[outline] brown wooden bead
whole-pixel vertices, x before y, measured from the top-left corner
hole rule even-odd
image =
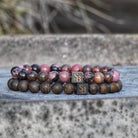
[[[32,93],[37,93],[39,90],[40,86],[39,82],[35,81],[33,81],[29,83],[29,88]]]
[[[16,91],[20,90],[18,88],[19,80],[13,80],[11,84],[12,90]]]
[[[47,82],[43,82],[40,86],[40,91],[41,89],[42,93],[47,94],[51,91],[51,84]]]
[[[119,89],[116,83],[117,82],[114,82],[110,83],[110,93],[114,93],[119,91]]]
[[[122,88],[122,84],[121,80],[118,80],[116,83],[116,84],[118,88],[118,93]]]
[[[58,94],[59,94],[63,91],[63,87],[61,83],[57,82],[52,86],[52,89],[53,93]]]
[[[37,77],[40,82],[43,82],[47,80],[48,78],[48,73],[46,72],[39,72],[38,76]]]
[[[27,71],[23,69],[23,70],[19,72],[18,77],[19,80],[26,80],[27,78],[28,71],[27,73]]]
[[[99,88],[98,84],[94,83],[92,84],[90,84],[89,87],[89,93],[92,94],[96,94],[99,90]]]
[[[34,71],[30,71],[32,72],[28,73],[27,78],[29,81],[35,81],[37,78],[37,73]]]
[[[70,83],[66,83],[64,86],[64,92],[67,94],[72,94],[73,93],[75,89],[73,84],[69,82]]]
[[[98,83],[99,84],[104,82],[104,75],[100,72],[98,72],[94,74],[94,79],[95,83]]]
[[[19,83],[18,87],[21,92],[27,92],[29,88],[29,82],[26,80],[21,80]]]
[[[11,85],[14,79],[12,78],[8,80],[7,84],[10,90],[11,89],[12,91],[12,85]]]
[[[106,72],[105,74],[104,72],[104,79],[107,83],[111,83],[113,79],[113,77],[111,73],[110,72]]]
[[[102,84],[100,84],[99,91],[101,94],[105,94],[110,92],[110,90],[108,84],[104,83]]]

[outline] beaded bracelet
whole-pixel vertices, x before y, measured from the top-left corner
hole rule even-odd
[[[86,94],[90,93],[91,94],[95,94],[98,92],[102,93],[100,94],[112,93],[120,91],[122,88],[122,83],[119,79],[120,73],[115,69],[105,66],[104,67],[96,66],[93,67],[89,65],[85,65],[83,68],[82,66],[77,64],[71,67],[70,65],[66,64],[60,67],[59,65],[55,64],[53,64],[49,67],[48,65],[44,64],[40,66],[36,64],[31,65],[33,66],[26,65],[22,66],[16,66],[11,69],[11,73],[12,77],[8,82],[8,86],[11,90],[18,91],[26,92],[29,90],[33,93],[37,93],[40,89],[43,93],[47,94],[52,90],[54,94],[59,94],[63,91],[63,89],[66,94],[74,94],[72,93],[81,94]]]

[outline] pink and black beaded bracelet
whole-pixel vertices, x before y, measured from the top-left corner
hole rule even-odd
[[[8,82],[8,87],[12,90],[16,91],[27,92],[29,89],[32,93],[36,93],[40,91],[43,93],[47,94],[51,91],[56,94],[59,94],[64,91],[67,94],[74,94],[72,93],[79,94],[86,94],[90,93],[91,94],[95,94],[99,92],[102,94],[118,92],[122,89],[122,82],[119,80],[120,74],[117,70],[110,67],[104,66],[105,67],[95,66],[93,67],[89,65],[85,65],[83,68],[81,65],[77,64],[71,67],[70,65],[66,64],[60,66],[56,64],[51,64],[53,65],[49,66],[46,64],[44,64],[40,66],[38,64],[34,64],[32,65],[24,65],[16,66],[11,69],[11,73],[12,77]]]

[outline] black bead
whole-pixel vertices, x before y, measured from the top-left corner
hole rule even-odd
[[[27,92],[29,88],[29,82],[26,80],[21,80],[19,83],[18,87],[21,92]]]
[[[18,89],[19,81],[20,80],[13,80],[11,84],[12,90],[16,91],[20,90]]]
[[[84,81],[87,83],[93,83],[94,81],[94,74],[91,72],[85,72],[84,75]]]
[[[56,72],[61,71],[61,67],[56,64],[52,64],[50,68],[51,71],[58,71]]]
[[[40,86],[40,91],[41,89],[42,93],[47,94],[51,91],[51,84],[47,82],[43,82]]]
[[[48,78],[48,73],[46,72],[39,72],[38,76],[37,77],[40,82],[43,82],[47,80]]]
[[[12,78],[8,80],[7,84],[10,90],[11,89],[12,91],[12,85],[11,85],[14,79]]]
[[[40,72],[40,66],[38,64],[34,64],[30,67],[32,67],[32,70],[38,73]]]
[[[28,73],[27,78],[29,81],[35,81],[37,78],[37,73],[34,71],[30,71],[32,72]]]
[[[52,89],[53,93],[58,94],[59,94],[63,91],[63,87],[61,83],[57,82],[52,86]]]
[[[19,72],[18,77],[19,80],[23,80],[27,79],[27,76],[28,72],[27,71],[23,69],[23,70]]]
[[[96,94],[99,90],[99,85],[95,83],[91,84],[89,86],[89,93],[92,94]]]
[[[73,93],[75,89],[73,84],[69,82],[70,83],[66,83],[64,86],[64,92],[67,94],[73,94]]]
[[[83,67],[83,71],[84,73],[87,72],[91,72],[92,70],[92,66],[90,65],[86,65]]]
[[[29,90],[33,93],[37,93],[39,90],[40,86],[39,82],[35,81],[33,81],[29,83]]]
[[[104,83],[102,84],[100,84],[99,91],[101,94],[105,94],[110,92],[110,90],[108,84]]]

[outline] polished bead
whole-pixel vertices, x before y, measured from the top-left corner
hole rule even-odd
[[[119,91],[121,90],[123,85],[121,81],[122,80],[118,80],[116,83],[118,87]]]
[[[11,74],[14,79],[18,79],[18,75],[19,73],[22,69],[17,66],[13,67],[11,70]]]
[[[32,71],[32,67],[31,66],[26,64],[25,66],[24,64],[24,68],[28,73]]]
[[[18,73],[18,78],[19,80],[23,80],[27,79],[27,76],[28,72],[24,69]]]
[[[50,71],[50,67],[46,64],[44,64],[40,66],[40,71],[43,71],[49,73]]]
[[[18,88],[19,80],[13,80],[11,84],[12,90],[16,91],[20,90]]]
[[[110,72],[106,72],[105,74],[104,72],[104,76],[105,82],[110,83],[112,82],[113,78],[112,74]]]
[[[63,87],[61,83],[57,82],[52,86],[52,89],[53,93],[58,94],[59,94],[63,91]]]
[[[30,67],[32,67],[32,70],[38,73],[40,72],[40,66],[38,64],[34,64]]]
[[[47,80],[48,78],[48,73],[46,72],[39,72],[37,77],[40,82],[43,82]]]
[[[98,66],[94,66],[92,69],[92,72],[95,73],[100,72],[100,66],[96,65]]]
[[[111,72],[113,76],[113,82],[117,82],[119,80],[120,74],[116,69],[112,69]]]
[[[88,65],[86,65],[83,67],[83,71],[84,73],[87,72],[91,72],[92,70],[92,66]]]
[[[10,90],[11,88],[12,90],[12,85],[11,85],[14,79],[12,78],[8,80],[7,84]]]
[[[110,93],[114,93],[119,91],[119,89],[116,83],[117,82],[114,82],[110,83]]]
[[[35,81],[33,81],[29,83],[29,89],[32,93],[36,93],[39,92],[40,86],[39,82]]]
[[[108,84],[104,83],[102,85],[101,83],[99,87],[99,91],[101,94],[105,94],[110,92],[110,88],[109,88]]]
[[[32,72],[28,73],[27,78],[29,81],[35,81],[37,78],[37,73],[34,71],[30,71]]]
[[[57,64],[52,64],[50,68],[51,71],[58,71],[56,72],[61,71],[61,67]]]
[[[70,73],[65,71],[63,71],[59,73],[59,78],[61,82],[68,82],[70,79]]]
[[[41,89],[42,93],[48,94],[51,90],[51,84],[47,82],[43,82],[40,86],[40,91]]]
[[[73,67],[72,65],[72,72],[82,72],[82,68],[83,69],[81,65],[77,64],[76,63]]]
[[[93,83],[94,81],[94,74],[91,72],[85,72],[84,75],[84,81],[87,83]]]
[[[95,83],[93,83],[89,85],[89,93],[92,94],[96,94],[99,90],[99,85]]]
[[[70,83],[66,83],[64,86],[64,92],[67,94],[73,94],[73,93],[75,90],[75,88],[73,84],[69,82]]]
[[[106,66],[105,66],[101,68],[100,71],[100,72],[104,74],[105,73],[107,73],[109,68]]]
[[[100,72],[98,72],[94,74],[94,79],[95,83],[99,83],[97,84],[102,83],[104,82],[104,75]]]
[[[49,71],[48,77],[50,81],[57,81],[59,78],[59,73],[56,71],[51,71],[50,73]]]
[[[20,68],[23,69],[25,67],[22,65],[16,65]]]
[[[71,72],[72,69],[70,65],[66,64],[64,64],[63,66],[62,64],[61,71]]]
[[[19,83],[18,87],[21,92],[27,92],[29,88],[29,82],[26,80],[21,80]]]

